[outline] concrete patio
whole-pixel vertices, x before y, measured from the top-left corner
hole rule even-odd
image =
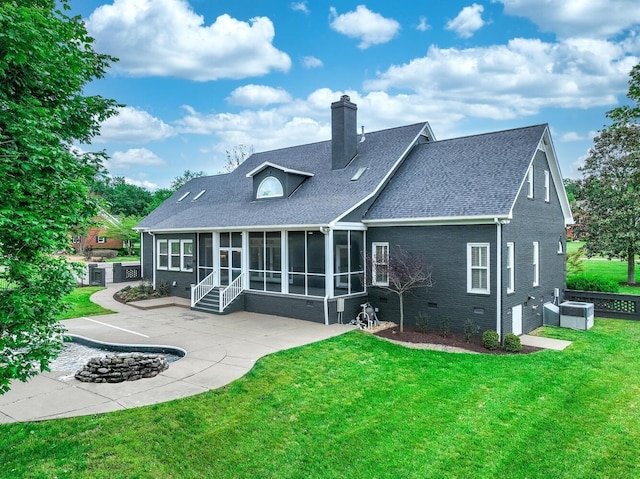
[[[8,393],[0,396],[0,423],[42,420],[100,413],[163,402],[196,394],[223,386],[245,375],[259,358],[274,352],[307,344],[341,334],[354,328],[346,325],[325,325],[282,317],[242,312],[221,316],[211,315],[189,310],[187,301],[177,298],[155,299],[136,303],[136,307],[119,303],[113,299],[113,293],[127,285],[120,282],[91,296],[93,301],[116,312],[115,314],[72,319],[63,322],[69,333],[111,343],[167,345],[180,347],[187,351],[187,356],[170,365],[169,369],[152,378],[113,384],[84,383],[73,378],[74,371],[53,371],[39,374],[26,383],[14,381]]]

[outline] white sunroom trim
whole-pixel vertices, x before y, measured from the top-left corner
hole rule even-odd
[[[511,219],[511,215],[503,215],[477,216],[460,216],[438,217],[405,218],[389,219],[375,219],[363,220],[364,225],[379,226],[421,226],[430,225],[434,226],[445,225],[458,225],[481,224],[493,224],[497,221],[507,221]]]

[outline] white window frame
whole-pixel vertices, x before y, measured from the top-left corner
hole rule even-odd
[[[557,254],[563,254],[564,252],[564,245],[562,239],[559,239],[558,242],[558,247]]]
[[[159,239],[157,242],[156,265],[156,270],[173,271],[192,272],[193,268],[192,264],[194,259],[195,252],[192,239]],[[192,246],[192,255],[185,255],[185,245],[190,243]],[[172,258],[179,257],[179,267],[172,266]],[[172,253],[172,245],[178,244],[178,253]],[[166,257],[166,266],[160,266],[161,262],[161,257]],[[161,245],[166,243],[166,253],[161,253]],[[191,260],[184,261],[187,257],[191,257]]]
[[[507,260],[506,258],[507,280],[507,294],[511,294],[515,292],[515,248],[513,242],[507,242],[506,246]]]
[[[550,178],[549,171],[545,169],[544,174],[544,178],[545,198],[545,202],[549,203],[550,201]]]
[[[189,272],[193,271],[193,265],[192,267],[194,257],[194,253],[193,240],[181,240],[180,243],[181,267],[181,271]],[[185,256],[185,245],[191,244],[191,254]],[[185,257],[189,257],[192,258],[188,261],[188,265],[186,260],[185,262]]]
[[[279,198],[284,196],[284,189],[282,184],[279,179],[274,176],[266,176],[260,183],[256,191],[256,199],[275,198]],[[265,186],[268,185],[268,182],[272,182],[276,189],[273,193],[269,190],[265,190]]]
[[[490,243],[467,243],[467,292],[471,294],[490,294]],[[472,252],[474,248],[486,248],[486,265],[472,265]],[[481,270],[486,271],[486,288],[473,288],[473,270]]]
[[[533,266],[533,287],[538,287],[539,285],[540,271],[539,242],[535,241],[537,242],[533,242],[533,256],[532,260]]]
[[[107,242],[107,238],[108,237],[104,236],[97,235],[96,238],[96,243],[99,244],[106,244]]]
[[[535,198],[534,197],[534,167],[535,166],[531,165],[528,171],[527,178],[527,197],[531,199]]]
[[[389,242],[372,242],[372,286],[389,286]],[[377,269],[378,265],[382,266],[386,266],[387,270],[386,275],[386,279],[378,280],[378,273]],[[383,254],[384,258],[379,258],[376,252],[379,247],[384,249],[385,253]]]

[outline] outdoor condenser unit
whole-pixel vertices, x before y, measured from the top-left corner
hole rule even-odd
[[[558,326],[560,325],[560,307],[550,302],[543,304],[543,325]]]
[[[594,307],[593,303],[566,301],[560,304],[560,326],[562,327],[580,330],[588,330],[594,325]]]

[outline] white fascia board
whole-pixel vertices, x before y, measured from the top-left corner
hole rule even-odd
[[[367,229],[366,225],[360,222],[335,222],[337,223],[333,223],[333,229],[336,230],[361,230],[363,231]]]
[[[251,178],[264,169],[268,167],[272,167],[280,170],[286,173],[298,174],[304,176],[312,177],[315,175],[312,173],[306,172],[292,169],[275,164],[267,161],[263,163],[246,174],[246,178]]]
[[[318,230],[322,227],[327,227],[327,224],[308,224],[304,225],[298,224],[292,225],[255,225],[249,226],[245,225],[218,227],[194,228],[179,228],[153,229],[153,234],[186,233],[199,233],[222,232],[249,231],[276,231],[289,230],[293,231],[298,230]]]
[[[372,190],[373,191],[334,220],[330,222],[330,227],[335,227],[335,224],[339,222],[341,218],[346,216],[365,203],[379,194],[380,190],[384,187],[406,158],[418,141],[421,136],[424,136],[425,131],[428,131],[432,135],[428,122],[425,122],[422,128],[404,151],[396,161],[376,187]]]
[[[553,183],[555,184],[564,218],[565,226],[574,224],[574,220],[571,211],[570,205],[564,184],[559,164],[548,126],[547,126],[544,133],[541,142],[547,157]]]
[[[509,221],[512,217],[509,215],[499,214],[501,215],[480,216],[436,217],[414,218],[406,218],[375,220],[364,220],[363,223],[368,226],[374,227],[391,226],[422,226],[455,225],[494,224],[499,221]]]

